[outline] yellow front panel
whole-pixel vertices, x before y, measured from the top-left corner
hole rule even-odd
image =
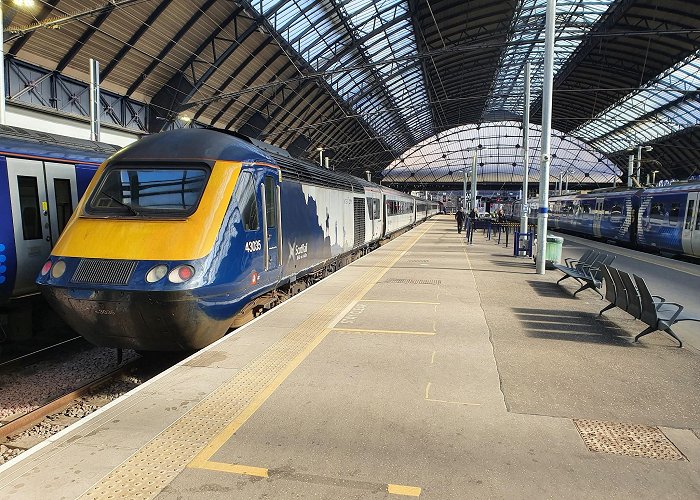
[[[104,170],[104,163],[99,169],[79,205],[52,252],[56,256],[115,259],[146,260],[192,260],[201,258],[210,253],[220,228],[242,166],[240,162],[229,162],[217,161],[214,166],[196,212],[184,220],[112,219],[102,219],[76,216],[83,213],[84,205],[93,192],[97,182]]]

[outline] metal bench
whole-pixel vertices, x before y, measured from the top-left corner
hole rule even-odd
[[[598,289],[602,287],[603,281],[602,266],[611,264],[617,256],[600,253],[595,255],[590,263],[577,263],[574,268],[555,264],[555,268],[563,272],[566,275],[560,279],[558,283],[569,277],[576,279],[582,286],[574,293],[574,297],[580,292],[587,289],[592,289],[603,298],[603,296]]]
[[[601,270],[605,286],[605,298],[611,303],[601,310],[599,315],[614,307],[620,308],[635,318],[640,320],[648,325],[646,329],[636,336],[634,340],[636,342],[642,337],[658,330],[666,333],[672,337],[679,343],[679,348],[683,345],[681,341],[672,329],[673,324],[683,321],[693,321],[700,322],[700,319],[692,318],[679,318],[684,306],[674,302],[667,302],[664,297],[651,294],[643,278],[606,265]]]

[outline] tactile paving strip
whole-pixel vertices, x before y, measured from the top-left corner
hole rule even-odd
[[[395,278],[397,279],[389,279],[380,283],[391,284],[416,284],[421,285],[425,284],[434,285],[440,285],[442,280],[436,280],[414,279],[401,279]]]
[[[82,498],[105,499],[123,498],[136,499],[152,498],[171,482],[218,433],[243,415],[253,400],[264,392],[298,355],[325,336],[334,325],[329,323],[355,301],[363,290],[372,286],[409,250],[432,225],[416,236],[399,242],[396,249],[383,249],[384,257],[367,270],[364,274],[284,337],[269,347],[234,376],[133,455],[82,496]]]
[[[589,450],[596,452],[601,452],[613,454],[667,460],[686,460],[683,455],[663,433],[660,429],[651,426],[619,423],[590,420],[574,419],[574,423]]]

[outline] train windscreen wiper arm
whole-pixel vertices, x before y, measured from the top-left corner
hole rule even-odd
[[[139,216],[141,215],[132,205],[125,203],[122,201],[111,195],[108,192],[104,191],[100,194],[102,194],[106,196],[120,205],[126,208],[130,211],[131,211],[133,215]]]

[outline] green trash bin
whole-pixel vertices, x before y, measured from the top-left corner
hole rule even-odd
[[[554,264],[561,264],[561,259],[564,239],[560,237],[548,235],[546,238],[545,261],[545,267],[548,269],[554,269]]]

